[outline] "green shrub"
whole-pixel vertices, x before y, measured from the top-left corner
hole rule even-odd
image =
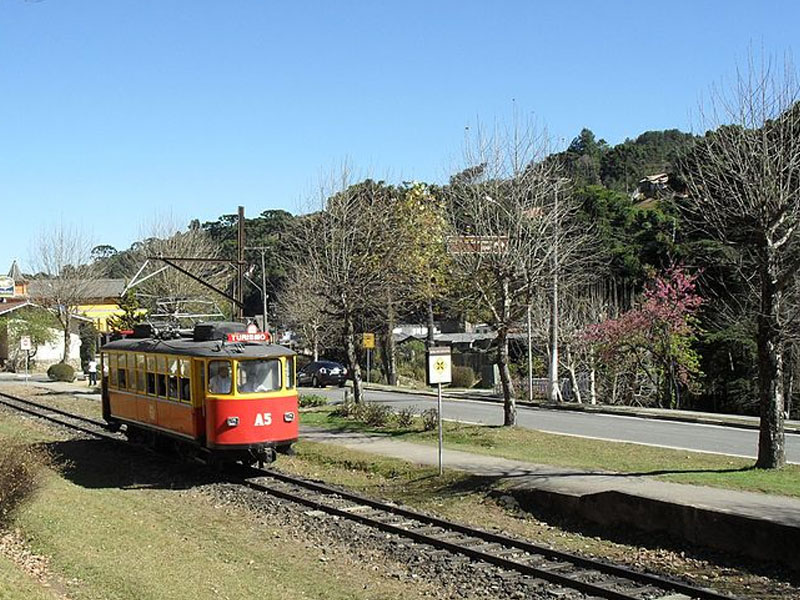
[[[299,407],[302,408],[325,406],[328,402],[327,398],[319,394],[301,394],[299,397]]]
[[[423,430],[428,431],[432,430],[437,429],[438,425],[438,413],[437,409],[433,408],[429,408],[424,411],[421,415],[423,426]]]
[[[452,366],[451,376],[452,376],[451,386],[459,388],[470,388],[475,384],[476,378],[475,374],[472,368],[468,366]]]
[[[390,424],[394,416],[394,412],[388,405],[373,403],[363,403],[362,410],[359,419],[363,421],[368,425],[380,428],[385,427]]]
[[[413,425],[414,419],[416,412],[416,407],[406,407],[399,410],[396,415],[396,422],[399,428],[409,428]]]
[[[73,367],[65,363],[56,363],[48,368],[47,375],[51,380],[58,381],[71,382],[75,380],[75,371]]]
[[[42,468],[46,463],[46,456],[44,452],[33,447],[15,442],[10,443],[4,440],[0,445],[0,527],[7,525],[15,509],[31,496],[38,487]]]
[[[337,405],[336,409],[331,413],[333,416],[345,418],[353,418],[359,409],[359,404],[349,398]]]
[[[331,414],[335,416],[351,419],[362,422],[373,427],[385,427],[389,425],[393,419],[394,415],[394,411],[389,406],[375,403],[369,403],[365,402],[357,403],[352,400],[347,400],[338,405],[336,409]]]

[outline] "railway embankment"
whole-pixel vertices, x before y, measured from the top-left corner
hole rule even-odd
[[[520,461],[444,448],[444,462],[448,468],[466,472],[476,477],[505,481],[504,493],[510,495],[524,508],[578,518],[600,525],[633,528],[643,532],[664,533],[695,545],[738,554],[761,560],[777,561],[800,572],[800,498],[660,481],[641,473],[616,473],[598,470],[590,471]],[[303,439],[339,445],[356,450],[406,460],[417,464],[434,465],[437,461],[436,450],[431,446],[401,441],[387,435],[308,428],[302,431]]]

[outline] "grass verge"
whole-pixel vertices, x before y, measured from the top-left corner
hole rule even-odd
[[[51,577],[64,585],[65,596],[73,600],[158,599],[249,599],[322,598],[326,599],[419,598],[424,590],[382,577],[382,573],[356,560],[321,561],[318,548],[310,546],[298,531],[287,531],[284,524],[256,518],[246,508],[235,505],[218,506],[209,494],[195,488],[200,482],[183,486],[170,476],[154,477],[142,458],[91,440],[50,440],[26,419],[3,415],[0,419],[0,445],[11,430],[24,438],[48,443],[56,459],[68,461],[60,471],[48,471],[39,494],[18,512],[13,525],[23,534],[26,546],[35,554],[46,558]],[[7,559],[0,561],[0,598],[54,598],[46,584],[38,584]],[[6,590],[21,590],[6,595]]]
[[[510,428],[461,424],[446,422],[444,428],[444,442],[448,448],[534,463],[590,470],[603,470],[646,475],[673,482],[800,497],[800,465],[788,465],[780,470],[768,470],[754,469],[752,460],[713,454],[660,448],[628,443],[612,442],[546,433],[520,428]],[[373,428],[355,421],[334,416],[331,407],[302,412],[302,424],[326,429],[385,434],[404,441],[435,445],[437,441],[437,431],[423,431],[418,418],[410,428],[387,427]]]

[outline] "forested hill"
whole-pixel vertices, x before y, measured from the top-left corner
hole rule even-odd
[[[670,173],[675,171],[679,154],[688,148],[694,138],[692,134],[684,133],[676,129],[645,132],[633,140],[629,139],[613,147],[609,145],[602,139],[598,140],[592,130],[584,128],[565,151],[554,156],[563,160],[569,174],[578,186],[585,185],[601,185],[611,190],[628,193],[633,192],[640,180],[646,176],[662,173]]]

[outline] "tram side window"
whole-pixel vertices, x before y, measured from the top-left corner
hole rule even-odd
[[[279,360],[273,359],[265,359],[261,360],[249,360],[239,362],[238,369],[237,388],[242,393],[262,392],[279,390],[281,386],[281,364]]]
[[[156,392],[159,397],[167,398],[167,377],[166,373],[167,369],[167,358],[164,356],[156,356]]]
[[[169,399],[177,401],[179,400],[178,374],[179,370],[179,360],[174,358],[168,358],[168,387]]]
[[[190,379],[181,377],[180,380],[180,397],[181,401],[187,403],[191,403],[191,388]]]
[[[162,373],[158,373],[156,376],[157,386],[157,395],[161,397],[167,397],[166,375]]]
[[[118,380],[117,377],[117,355],[113,354],[109,354],[108,357],[109,368],[110,378],[110,383],[111,387],[117,387]]]
[[[180,380],[180,401],[187,403],[191,403],[191,361],[187,360],[181,360],[180,363],[181,375]]]
[[[145,356],[142,354],[136,354],[136,386],[137,390],[141,393],[145,393],[146,389],[145,381],[146,379],[146,375]]]
[[[148,354],[146,357],[147,383],[147,393],[150,395],[156,395],[156,379],[157,365],[156,356]]]
[[[174,400],[178,400],[178,378],[171,374],[168,378],[168,391],[170,399]]]
[[[221,394],[230,394],[232,389],[231,368],[230,360],[211,360],[208,366],[208,385],[210,393]]]
[[[118,357],[118,376],[117,374],[118,385],[121,390],[127,388],[127,356],[124,354],[119,354]]]
[[[286,388],[291,389],[295,387],[295,359],[293,356],[285,358],[286,370]]]

